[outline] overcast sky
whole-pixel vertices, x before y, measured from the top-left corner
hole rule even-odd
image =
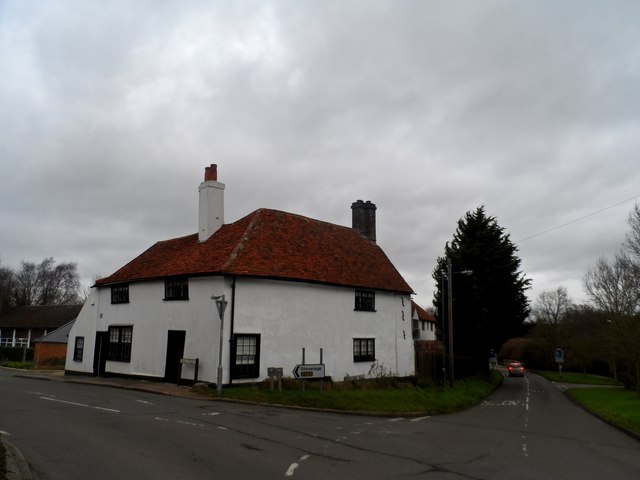
[[[463,214],[483,205],[517,244],[524,274],[533,281],[529,297],[564,285],[574,300],[583,301],[582,275],[600,256],[613,256],[624,239],[627,216],[640,198],[640,1],[290,1],[286,2],[114,1],[109,2],[0,0],[0,264],[17,270],[21,260],[38,262],[47,257],[76,262],[85,287],[97,276],[107,276],[157,241],[197,232],[197,190],[207,164],[218,163],[219,180],[225,184],[225,219],[228,224],[261,207],[278,209],[350,227],[352,202],[360,198],[377,204],[377,241],[414,290],[418,304],[430,307],[434,286],[431,273]]]

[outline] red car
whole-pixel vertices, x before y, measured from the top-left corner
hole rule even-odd
[[[512,362],[507,365],[508,373],[509,376],[519,376],[523,377],[525,371],[524,366],[522,363],[518,362]]]

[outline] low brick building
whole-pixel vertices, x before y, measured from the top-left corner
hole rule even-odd
[[[69,323],[77,317],[83,305],[47,305],[45,306],[24,306],[18,307],[0,316],[0,347],[32,347],[33,341]]]

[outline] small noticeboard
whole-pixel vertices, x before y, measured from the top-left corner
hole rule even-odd
[[[497,355],[495,351],[493,350],[491,350],[489,356],[489,361],[490,365],[497,365]]]
[[[293,374],[295,378],[307,379],[320,378],[325,378],[325,364],[300,364],[295,366],[293,370]]]
[[[555,362],[558,363],[563,363],[564,361],[564,353],[562,349],[558,348],[555,351]]]

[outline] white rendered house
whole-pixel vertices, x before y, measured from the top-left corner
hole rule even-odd
[[[414,340],[425,341],[436,341],[436,321],[435,317],[414,302],[412,300],[412,328]]]
[[[269,366],[282,368],[286,377],[301,362],[304,347],[306,363],[320,363],[321,348],[326,375],[338,380],[348,375],[366,375],[376,362],[392,373],[403,376],[414,374],[414,352],[412,334],[411,289],[375,241],[375,205],[360,200],[352,204],[353,229],[281,211],[260,209],[231,224],[224,224],[224,184],[217,182],[217,167],[213,164],[205,170],[205,180],[200,186],[199,233],[159,242],[108,277],[97,280],[70,333],[66,373],[139,376],[171,381],[194,378],[195,366],[180,359],[198,359],[198,380],[215,383],[221,359],[223,384],[261,381],[266,378]],[[222,324],[217,307],[225,296],[226,305]]]

